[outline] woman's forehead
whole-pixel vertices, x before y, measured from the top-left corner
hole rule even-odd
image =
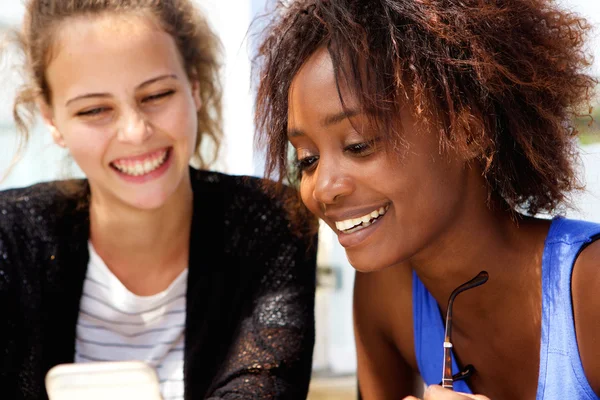
[[[110,91],[125,87],[134,86],[159,74],[172,74],[179,75],[185,71],[178,56],[178,50],[172,37],[141,17],[126,21],[116,16],[111,25],[108,17],[87,21],[80,19],[65,27],[47,70],[47,76],[54,96],[57,93],[67,96],[72,96],[74,91]]]
[[[335,67],[329,52],[326,47],[321,47],[308,58],[294,77],[290,86],[288,96],[290,107],[294,104],[299,105],[312,105],[316,102],[327,108],[342,108],[342,104],[348,108],[357,108],[358,106],[356,98],[349,89],[345,76],[339,69]]]

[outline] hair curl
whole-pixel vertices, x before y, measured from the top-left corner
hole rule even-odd
[[[287,125],[288,121],[288,92],[293,79],[301,67],[317,49],[326,46],[331,56],[338,83],[341,78],[356,96],[360,107],[376,125],[391,149],[400,151],[404,145],[398,121],[400,107],[409,107],[417,119],[432,126],[439,135],[441,149],[454,149],[461,155],[474,155],[479,162],[489,189],[489,198],[500,197],[514,210],[522,210],[532,215],[541,212],[552,212],[565,201],[568,192],[578,187],[574,166],[576,155],[574,137],[577,133],[574,118],[583,106],[589,105],[597,81],[586,72],[592,58],[583,50],[590,27],[586,20],[548,0],[297,0],[278,4],[264,35],[256,60],[259,69],[255,119],[259,143],[267,147],[266,172],[269,177],[277,173],[281,179],[294,176],[288,157]]]
[[[198,132],[195,156],[200,166],[206,167],[216,159],[222,135],[222,92],[219,73],[220,65],[220,42],[210,28],[206,20],[189,0],[27,0],[25,7],[25,16],[22,29],[16,36],[18,47],[24,52],[26,82],[17,94],[13,109],[13,115],[20,137],[18,154],[28,142],[36,110],[36,99],[41,98],[51,104],[51,89],[47,81],[46,69],[52,57],[51,51],[55,44],[57,32],[69,19],[79,17],[91,17],[104,14],[141,13],[154,17],[159,26],[174,38],[188,76],[198,81],[202,106],[198,112]],[[207,137],[213,142],[213,153],[208,161],[203,159],[200,148],[202,140]]]

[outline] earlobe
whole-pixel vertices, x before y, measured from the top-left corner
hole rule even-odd
[[[41,115],[44,122],[50,131],[54,142],[58,145],[64,148],[66,145],[63,137],[56,127],[54,121],[53,113],[51,107],[42,99],[38,99],[37,104]]]
[[[48,125],[50,131],[53,139],[55,143],[61,147],[65,148],[66,146],[64,139],[62,135],[54,125]]]

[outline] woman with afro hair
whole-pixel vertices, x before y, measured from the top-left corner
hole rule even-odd
[[[354,322],[358,361],[358,387],[363,399],[396,399],[417,394],[414,383],[419,375],[429,387],[425,398],[459,399],[476,392],[493,399],[597,399],[600,392],[600,296],[600,225],[561,217],[570,191],[581,188],[575,172],[576,149],[574,117],[588,110],[596,81],[587,71],[591,61],[584,51],[589,23],[550,0],[298,0],[281,3],[267,28],[258,54],[259,78],[256,120],[261,140],[267,147],[267,172],[298,182],[302,202],[335,232],[356,272],[354,299]]]

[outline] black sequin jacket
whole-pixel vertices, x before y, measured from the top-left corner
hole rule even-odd
[[[184,361],[185,399],[305,399],[309,382],[314,341],[314,309],[316,250],[314,239],[300,239],[291,233],[287,216],[281,205],[262,192],[260,179],[237,177],[191,169],[194,209],[190,247]],[[81,203],[57,190],[55,183],[44,183],[25,188],[0,191],[0,399],[47,399],[44,384],[45,373],[56,364],[73,362],[79,304],[88,261],[89,209],[76,206]],[[86,180],[80,183],[87,188]]]

